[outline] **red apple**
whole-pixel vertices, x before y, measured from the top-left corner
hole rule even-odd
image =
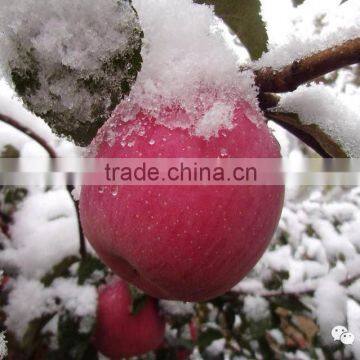
[[[120,186],[116,197],[109,190],[101,192],[98,186],[83,186],[80,201],[81,220],[85,234],[103,261],[117,274],[152,296],[159,298],[188,301],[202,301],[219,296],[233,287],[251,270],[265,250],[277,226],[283,205],[284,187],[272,185],[240,186],[176,186],[172,185],[148,186]],[[124,122],[120,111],[112,120],[115,126],[106,125],[95,140],[98,145],[96,157],[105,158],[219,158],[225,151],[229,158],[280,158],[279,145],[264,122],[255,123],[248,118],[247,114],[255,112],[246,103],[239,101],[233,113],[233,128],[220,130],[218,136],[213,136],[208,140],[200,136],[191,135],[187,129],[167,127],[146,113],[140,110],[132,120]],[[179,108],[166,108],[163,121],[179,118]],[[102,139],[108,129],[116,135],[112,142]]]
[[[97,314],[97,322],[94,337],[94,345],[102,354],[113,359],[141,355],[157,348],[163,342],[165,327],[165,323],[163,319],[159,314],[156,299],[149,298],[142,309],[135,315],[131,314],[132,297],[127,283],[119,279],[112,283],[107,285],[100,289],[99,294]]]
[[[195,319],[192,319],[189,324],[189,328],[191,339],[194,343],[197,341],[198,337],[198,331]]]

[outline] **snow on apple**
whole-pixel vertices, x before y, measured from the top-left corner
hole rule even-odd
[[[185,186],[179,187],[170,185],[153,187],[139,186],[120,186],[115,197],[109,189],[99,192],[99,186],[83,186],[80,199],[80,212],[84,233],[103,261],[120,276],[155,297],[173,300],[197,301],[210,299],[220,295],[231,288],[251,269],[262,254],[271,238],[279,220],[282,207],[284,190],[282,186],[239,186],[213,187]],[[248,105],[240,101],[234,107],[231,129],[224,129],[208,140],[201,136],[191,135],[190,130],[165,126],[167,119],[171,120],[180,114],[186,119],[187,113],[180,108],[167,109],[164,115],[166,119],[150,117],[141,110],[132,121],[123,122],[120,105],[118,114],[111,120],[111,131],[117,135],[112,146],[106,141],[100,142],[96,138],[97,157],[106,158],[162,157],[167,158],[218,158],[222,149],[226,148],[229,157],[252,158],[273,158],[280,157],[279,147],[264,123],[254,124],[246,115]],[[99,134],[100,139],[106,138],[106,125]],[[132,143],[131,147],[120,145],[123,141]],[[156,140],[154,145],[149,144],[150,139]],[[133,128],[143,130],[141,134]]]
[[[142,50],[143,64],[142,68],[128,98],[119,105],[121,109],[123,121],[132,120],[136,115],[140,108],[148,114],[165,122],[167,126],[187,128],[198,125],[198,135],[209,137],[213,133],[211,129],[231,126],[231,115],[235,102],[241,99],[249,103],[253,111],[259,113],[256,97],[258,91],[254,85],[252,72],[248,71],[239,72],[236,55],[224,41],[221,29],[211,7],[194,4],[191,0],[172,0],[170,7],[168,1],[155,1],[137,0],[133,3],[138,12],[141,26],[144,32],[143,46]],[[186,118],[173,116],[165,117],[161,115],[165,106],[179,105],[186,113]],[[159,13],[163,14],[161,23],[158,17]],[[259,116],[255,114],[254,121],[258,120]],[[201,118],[199,109],[203,109]],[[253,118],[251,111],[248,118]]]
[[[139,1],[135,3],[145,35],[143,53],[144,65],[128,98],[123,101],[93,141],[94,154],[100,158],[163,157],[219,157],[225,152],[230,157],[280,158],[279,148],[266,126],[257,104],[255,88],[250,74],[238,72],[235,54],[226,46],[215,28],[214,16],[210,8],[193,4],[190,0],[183,1],[173,0],[171,9],[165,1]],[[217,296],[234,286],[251,268],[262,254],[274,231],[281,212],[283,197],[283,187],[230,188],[180,188],[168,186],[151,189],[141,187],[133,189],[120,188],[116,197],[95,187],[83,187],[80,200],[81,218],[85,234],[100,256],[118,275],[156,297],[174,300],[199,301]],[[254,230],[252,219],[256,216],[261,225]],[[160,25],[157,17],[159,12],[166,14]],[[159,31],[158,26],[166,27],[167,31]],[[173,47],[177,39],[182,46]],[[259,205],[266,198],[266,206]],[[207,57],[200,56],[206,50]],[[234,261],[225,261],[229,256]],[[197,26],[193,25],[195,15]],[[223,264],[220,268],[214,264]]]

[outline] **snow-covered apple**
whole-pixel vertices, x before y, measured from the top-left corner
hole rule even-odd
[[[235,186],[203,186],[195,185],[185,186],[165,185],[156,186],[120,186],[114,195],[110,187],[101,192],[98,186],[84,186],[81,193],[80,203],[81,219],[85,235],[105,263],[117,274],[152,296],[159,298],[188,301],[202,301],[219,296],[233,287],[251,270],[265,250],[277,226],[283,205],[284,187],[279,185]],[[179,126],[187,117],[186,111],[178,107],[164,107],[156,118],[140,108],[131,119],[120,109],[106,125],[95,140],[98,158],[218,158],[225,156],[231,158],[280,158],[279,145],[258,112],[244,100],[232,104],[231,118],[214,125],[217,116],[226,117],[227,108],[215,102],[212,107],[201,114],[193,129]]]
[[[132,299],[128,284],[120,279],[118,279],[113,282],[101,288],[99,292],[97,315],[97,322],[94,337],[94,345],[101,353],[112,359],[141,355],[157,348],[163,341],[165,329],[165,322],[159,313],[156,299],[148,298],[142,308],[136,314],[132,314],[131,310],[132,306]]]

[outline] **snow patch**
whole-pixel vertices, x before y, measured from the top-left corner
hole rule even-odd
[[[246,296],[244,300],[244,312],[249,320],[256,321],[260,321],[269,317],[270,315],[269,305],[267,301],[263,298],[258,296]]]
[[[95,287],[86,285],[82,286],[77,285],[76,280],[72,278],[66,279],[56,279],[50,287],[46,287],[38,280],[30,280],[20,277],[11,284],[13,288],[9,295],[9,299],[8,303],[4,308],[7,318],[5,323],[8,329],[13,332],[20,341],[26,331],[29,322],[42,316],[48,314],[54,314],[62,309],[65,309],[80,317],[91,316],[95,316],[97,301],[97,293]]]
[[[345,289],[333,280],[327,279],[323,279],[319,285],[315,293],[315,299],[317,306],[316,313],[319,325],[320,325],[320,332],[323,339],[326,344],[332,344],[333,340],[331,336],[331,331],[334,326],[342,325],[346,326],[346,296]]]

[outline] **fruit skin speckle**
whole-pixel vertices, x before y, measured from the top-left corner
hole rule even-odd
[[[84,186],[81,194],[80,205],[82,225],[86,236],[102,260],[117,274],[152,296],[159,298],[188,301],[202,301],[217,297],[232,288],[249,272],[262,255],[270,241],[277,226],[283,205],[284,186],[120,186],[116,198],[109,192],[99,193],[97,186]],[[112,120],[112,129],[117,134],[112,146],[103,140],[100,133],[97,139],[97,156],[102,158],[133,157],[155,158],[159,157],[218,158],[222,148],[227,150],[227,157],[260,158],[280,158],[280,153],[278,144],[264,122],[255,123],[246,116],[249,108],[240,103],[234,109],[232,129],[221,130],[218,136],[206,140],[202,137],[189,135],[188,130],[177,128],[171,129],[160,124],[153,118],[139,111],[133,120],[123,122],[120,112]],[[120,146],[126,134],[131,134],[125,141],[136,141],[132,148]],[[145,134],[140,137],[133,127],[145,129]],[[155,141],[155,145],[148,145],[151,139]],[[171,117],[171,108],[166,117]]]

